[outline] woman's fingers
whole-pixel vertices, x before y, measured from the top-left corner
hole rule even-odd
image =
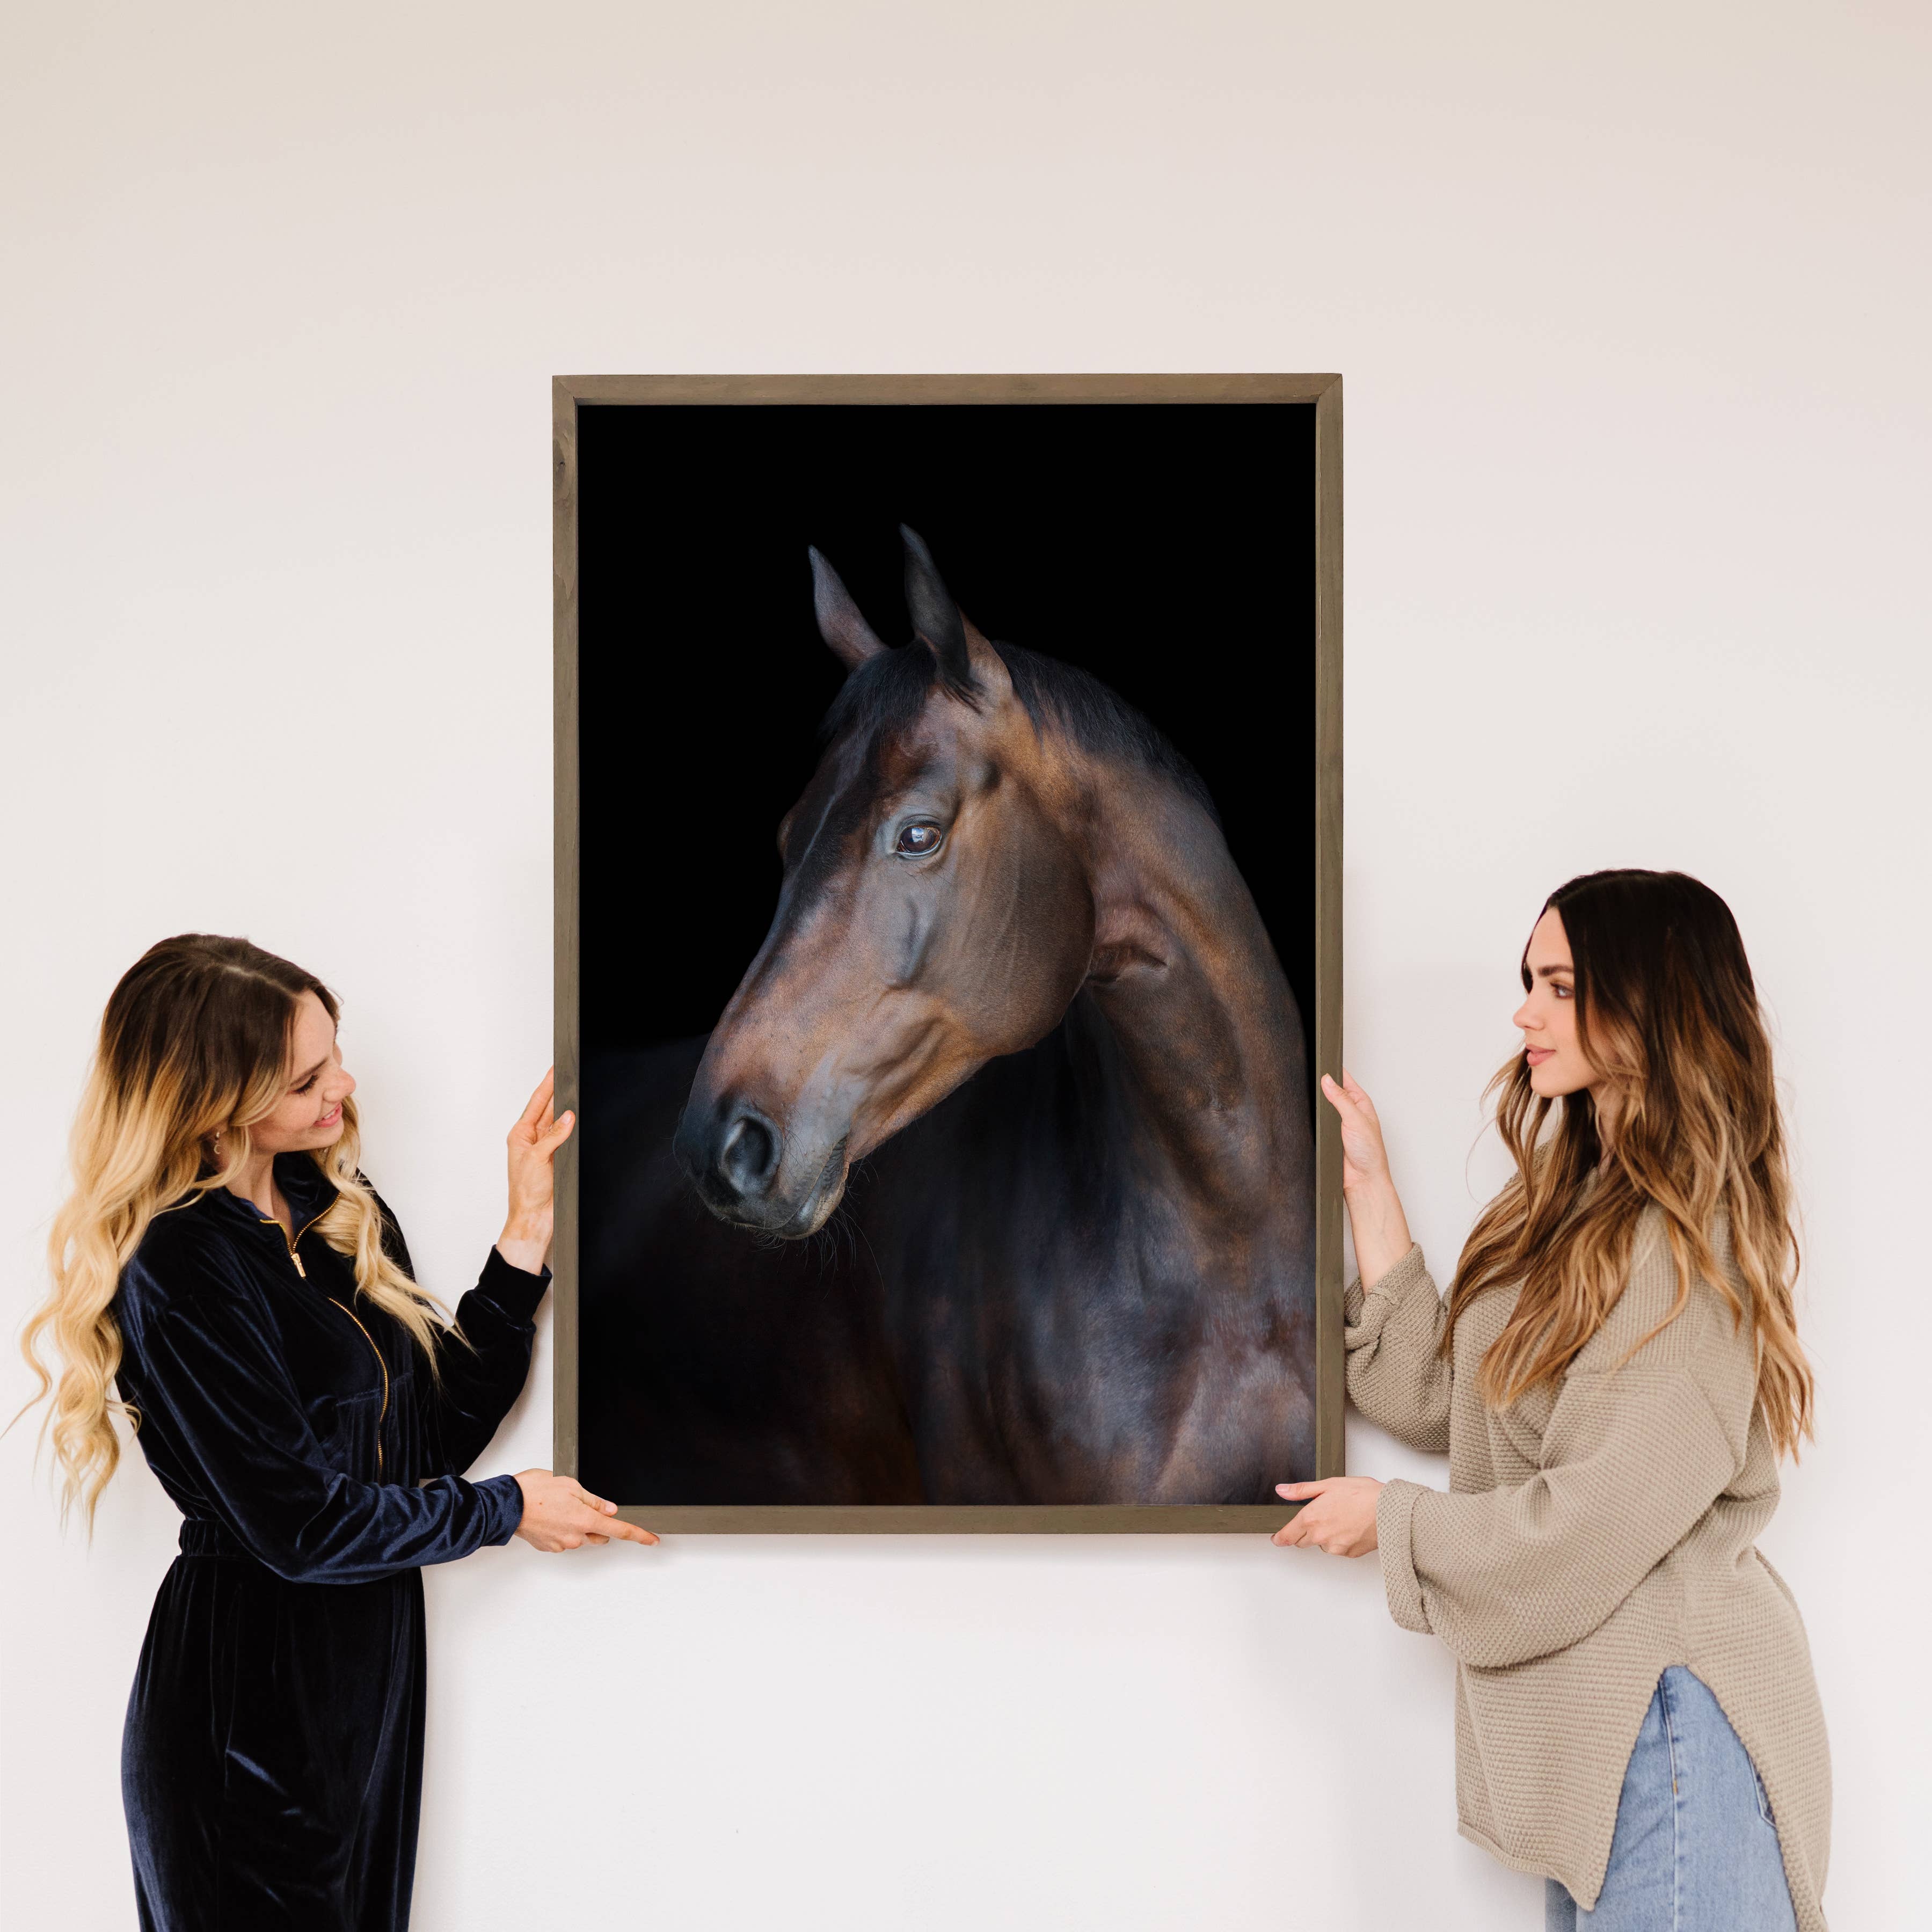
[[[574,1550],[586,1544],[601,1545],[615,1540],[630,1541],[644,1546],[655,1545],[660,1539],[653,1533],[640,1526],[579,1509],[568,1522],[559,1525],[548,1547],[554,1550]]]
[[[616,1504],[589,1492],[573,1478],[541,1469],[523,1472],[517,1479],[525,1496],[525,1514],[517,1532],[542,1552],[554,1552],[620,1540],[650,1546],[659,1540],[652,1532],[616,1518]]]
[[[611,1539],[628,1540],[646,1546],[656,1544],[660,1540],[656,1534],[640,1526],[619,1520],[606,1522],[604,1533]]]
[[[1368,1129],[1378,1132],[1378,1118],[1370,1097],[1345,1073],[1340,1083],[1324,1074],[1320,1083],[1324,1096],[1346,1121],[1353,1120]]]
[[[592,1496],[580,1482],[573,1482],[571,1489],[578,1491],[578,1500],[590,1514],[591,1526],[585,1532],[595,1542],[608,1542],[614,1535],[627,1544],[655,1544],[658,1538],[638,1522],[613,1522],[613,1516],[616,1516],[616,1504],[604,1496]]]
[[[613,1502],[596,1496],[573,1482],[576,1498],[589,1515],[592,1527],[586,1532],[592,1540],[604,1541],[615,1538],[650,1544],[660,1540],[653,1534],[639,1526],[610,1519],[616,1517],[618,1506]]]
[[[574,1130],[574,1114],[567,1109],[562,1115],[554,1115],[548,1098],[541,1112],[535,1114],[527,1109],[511,1131],[509,1138],[514,1160],[517,1148],[526,1148],[530,1154],[545,1160],[551,1157]]]
[[[555,1070],[554,1066],[545,1075],[532,1094],[518,1124],[535,1131],[539,1130],[552,1102],[555,1084]]]
[[[542,1082],[524,1113],[507,1135],[508,1205],[505,1238],[516,1245],[498,1244],[512,1264],[533,1272],[540,1266],[553,1227],[555,1154],[574,1131],[574,1114],[567,1112],[560,1118],[554,1116],[554,1070]]]
[[[1338,1114],[1345,1129],[1373,1137],[1379,1137],[1378,1120],[1365,1095],[1344,1087],[1325,1075],[1321,1082],[1323,1095]]]
[[[1376,1547],[1376,1514],[1383,1484],[1372,1478],[1344,1476],[1304,1483],[1277,1485],[1277,1493],[1287,1499],[1302,1501],[1304,1506],[1297,1516],[1270,1539],[1277,1544],[1315,1547],[1330,1555],[1347,1557],[1364,1555]]]
[[[655,1534],[640,1526],[615,1517],[616,1504],[598,1502],[587,1510],[582,1532],[589,1540],[602,1543],[614,1540],[628,1540],[646,1545],[656,1544],[659,1540]]]
[[[1271,1537],[1271,1542],[1280,1546],[1298,1546],[1305,1543],[1308,1538],[1310,1510],[1305,1507]],[[1324,1485],[1318,1480],[1277,1484],[1276,1487],[1277,1495],[1289,1501],[1304,1501],[1318,1495]]]
[[[1338,1114],[1343,1160],[1345,1187],[1353,1188],[1385,1172],[1387,1161],[1378,1119],[1366,1094],[1344,1072],[1344,1085],[1324,1076],[1322,1082],[1323,1094]]]
[[[1313,1548],[1326,1553],[1333,1553],[1328,1538],[1330,1532],[1323,1522],[1304,1512],[1278,1532],[1272,1540],[1280,1546],[1298,1546]]]

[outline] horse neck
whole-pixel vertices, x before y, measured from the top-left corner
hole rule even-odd
[[[1166,778],[1100,767],[1088,800],[1086,844],[1096,922],[1093,960],[1085,988],[1112,1036],[1141,1139],[1165,1160],[1172,1180],[1224,1215],[1260,1220],[1298,1196],[1292,1180],[1310,1157],[1304,1039],[1293,999],[1249,891],[1209,811]]]

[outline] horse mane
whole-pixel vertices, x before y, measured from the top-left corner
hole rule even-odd
[[[1110,688],[1083,669],[1018,646],[994,642],[1018,698],[1038,733],[1054,729],[1079,748],[1093,755],[1150,770],[1168,779],[1220,823],[1218,813],[1203,780],[1187,760],[1156,727]],[[871,741],[910,727],[919,716],[941,673],[934,654],[916,644],[881,652],[851,672],[829,708],[820,730],[823,741],[861,734]],[[949,691],[976,709],[977,689],[947,681]]]

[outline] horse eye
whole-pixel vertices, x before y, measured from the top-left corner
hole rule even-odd
[[[923,856],[937,850],[943,837],[939,828],[929,824],[913,824],[903,827],[898,836],[895,849],[901,856]]]

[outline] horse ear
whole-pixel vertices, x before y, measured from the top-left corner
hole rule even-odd
[[[814,611],[823,639],[850,672],[888,649],[869,626],[840,578],[815,547],[808,547],[813,574]]]
[[[948,684],[970,687],[974,682],[970,655],[962,614],[942,580],[926,543],[916,533],[902,524],[900,532],[904,544],[906,598],[916,637],[932,651]]]

